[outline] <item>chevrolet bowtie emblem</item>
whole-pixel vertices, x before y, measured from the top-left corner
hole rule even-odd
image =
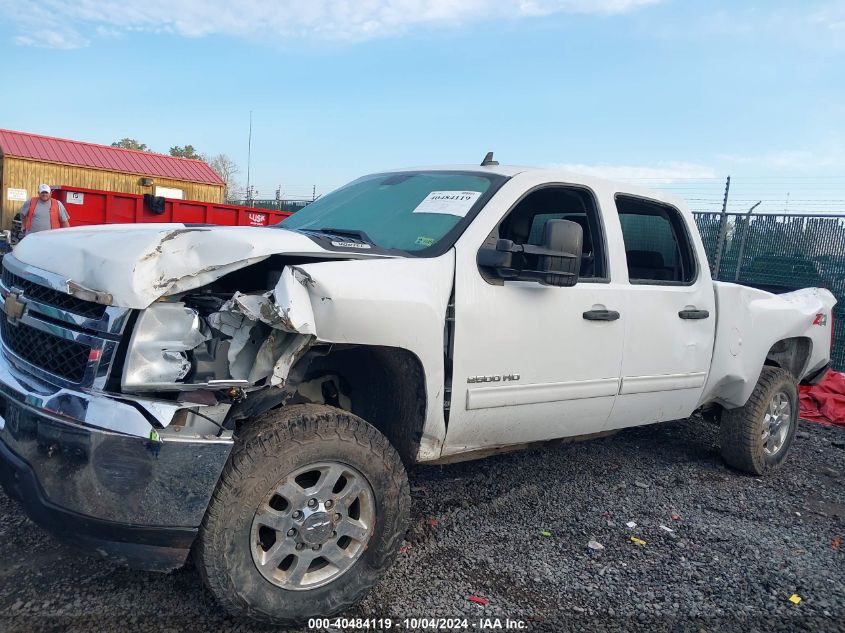
[[[12,323],[16,322],[23,314],[25,306],[25,304],[18,299],[18,295],[14,293],[10,293],[5,297],[4,308],[8,321]]]

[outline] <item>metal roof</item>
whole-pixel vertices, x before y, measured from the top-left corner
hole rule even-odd
[[[72,140],[63,139],[4,129],[0,129],[0,153],[6,156],[120,172],[160,177],[206,184],[223,185],[223,181],[206,162],[137,150],[132,150]]]

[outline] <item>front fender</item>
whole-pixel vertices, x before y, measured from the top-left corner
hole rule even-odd
[[[445,373],[444,362],[444,331],[447,309],[453,286],[455,260],[453,250],[435,258],[389,258],[297,265],[296,269],[307,275],[307,282],[301,285],[310,299],[309,310],[290,315],[294,321],[300,314],[303,323],[309,323],[318,342],[399,348],[409,351],[420,360],[424,372],[427,396],[425,422],[417,458],[422,461],[439,457],[445,433],[444,404]]]

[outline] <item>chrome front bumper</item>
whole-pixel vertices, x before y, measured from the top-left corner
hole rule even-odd
[[[21,501],[32,518],[57,534],[140,568],[167,569],[179,566],[186,557],[232,447],[231,438],[183,436],[168,426],[181,406],[173,403],[80,391],[52,385],[22,372],[0,353],[0,480],[9,494]]]

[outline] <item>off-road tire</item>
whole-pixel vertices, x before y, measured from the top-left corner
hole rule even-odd
[[[334,615],[351,607],[372,587],[397,556],[407,526],[410,503],[409,485],[404,467],[396,450],[380,432],[359,417],[342,410],[326,406],[309,404],[282,407],[246,424],[235,445],[207,510],[194,551],[196,565],[206,585],[222,606],[232,614],[275,625],[298,625],[313,617]],[[259,572],[252,557],[250,531],[257,508],[279,480],[298,468],[319,460],[335,460],[356,468],[369,481],[375,500],[375,527],[366,549],[351,569],[328,584],[309,590],[288,590],[271,583]]]
[[[749,400],[743,407],[727,410],[722,415],[720,429],[720,443],[722,457],[727,464],[735,469],[756,475],[761,475],[779,467],[787,456],[792,444],[797,428],[799,405],[797,384],[795,379],[787,370],[765,366]],[[764,420],[771,400],[777,392],[785,393],[791,406],[790,428],[782,446],[774,455],[766,455],[762,438]]]

